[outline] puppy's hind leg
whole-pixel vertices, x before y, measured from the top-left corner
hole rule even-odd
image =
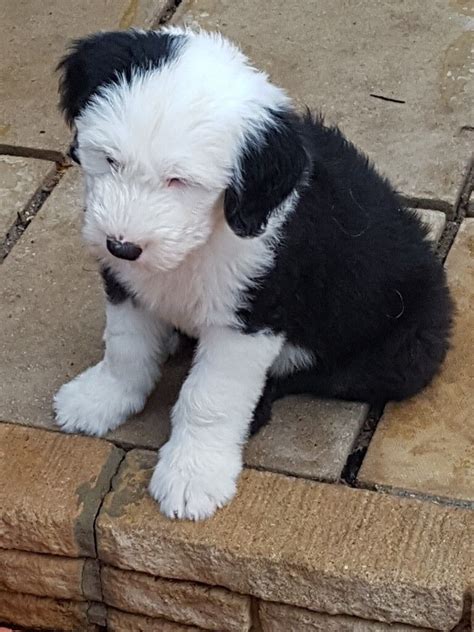
[[[112,295],[106,278],[106,287],[109,297],[106,310],[106,326],[104,334],[105,352],[101,361],[61,387],[54,398],[54,408],[56,415],[56,423],[66,432],[83,432],[87,434],[100,436],[117,427],[132,414],[140,411],[159,377],[161,365],[171,350],[173,342],[173,331],[171,327],[162,323],[157,316],[144,309],[126,294],[121,295],[117,291]]]

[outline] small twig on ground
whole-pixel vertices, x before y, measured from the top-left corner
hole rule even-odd
[[[381,95],[370,93],[370,96],[379,99],[390,102],[401,104],[405,104],[407,102],[404,100],[398,99]]]

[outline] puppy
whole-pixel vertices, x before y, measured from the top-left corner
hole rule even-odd
[[[180,331],[198,340],[194,361],[171,415],[172,430],[151,480],[150,491],[167,517],[206,519],[234,496],[246,437],[269,419],[272,401],[288,393],[306,393],[378,404],[411,396],[430,382],[447,352],[452,310],[444,273],[417,218],[401,204],[390,185],[336,128],[325,126],[321,118],[296,113],[288,96],[254,68],[235,46],[217,34],[175,29],[102,33],[77,41],[59,65],[61,107],[76,136],[70,153],[83,169],[86,195],[83,237],[101,264],[107,297],[104,360],[61,387],[54,400],[57,423],[64,431],[103,436],[143,408]]]

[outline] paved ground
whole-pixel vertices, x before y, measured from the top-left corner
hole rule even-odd
[[[282,631],[469,630],[469,592],[474,586],[474,377],[474,222],[471,218],[469,164],[473,141],[473,11],[467,1],[313,1],[272,0],[262,5],[249,0],[187,0],[173,13],[165,0],[78,0],[72,5],[55,1],[7,0],[2,7],[0,149],[0,252],[4,257],[0,272],[0,620],[32,628],[92,630],[107,623],[110,630],[247,630]],[[322,110],[370,155],[431,227],[433,245],[444,259],[458,310],[452,350],[438,379],[423,393],[407,403],[387,406],[382,416],[365,405],[291,397],[275,406],[272,422],[248,446],[245,457],[248,467],[236,501],[206,525],[173,524],[162,518],[144,492],[156,451],[168,435],[168,414],[189,364],[190,349],[173,359],[144,412],[102,441],[56,434],[50,401],[58,386],[101,357],[104,298],[95,265],[80,246],[81,184],[79,171],[65,165],[62,157],[69,135],[57,112],[54,67],[69,39],[94,30],[156,24],[165,19],[220,30],[239,42],[250,56],[299,101]]]

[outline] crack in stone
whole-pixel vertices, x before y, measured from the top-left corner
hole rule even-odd
[[[0,241],[0,264],[3,262],[26,230],[31,222],[38,213],[54,189],[60,181],[68,167],[64,164],[56,163],[54,167],[50,170],[34,193],[24,207],[17,215],[17,217],[9,229],[4,239]]]
[[[0,144],[0,155],[5,155],[37,159],[59,163],[60,165],[64,165],[68,164],[68,160],[64,153],[56,150],[44,149],[13,145],[4,144]]]
[[[168,0],[164,8],[153,22],[151,28],[156,29],[170,22],[179,6],[183,0]]]

